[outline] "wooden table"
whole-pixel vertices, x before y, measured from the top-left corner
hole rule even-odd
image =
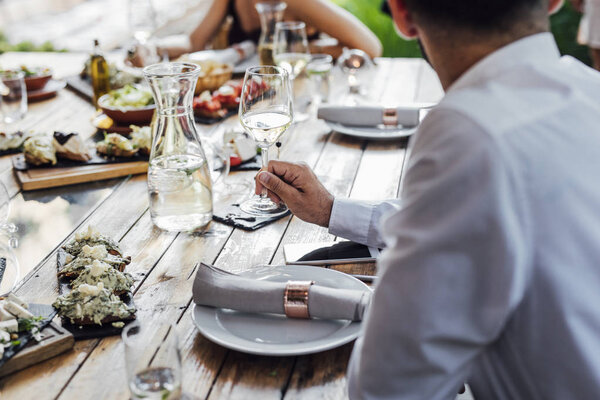
[[[136,279],[134,290],[139,319],[145,322],[164,320],[175,322],[182,348],[184,390],[201,399],[237,398],[290,399],[347,398],[345,374],[352,344],[317,354],[295,357],[260,357],[228,350],[205,339],[195,328],[191,319],[191,290],[196,262],[203,261],[234,272],[244,271],[258,264],[283,264],[282,247],[288,243],[326,241],[335,239],[324,229],[288,216],[252,234],[213,222],[205,235],[176,234],[163,232],[153,226],[149,215],[145,175],[25,193],[20,192],[13,177],[8,156],[0,159],[0,178],[10,190],[12,210],[11,220],[18,225],[22,236],[18,256],[25,275],[16,292],[27,300],[50,304],[57,296],[55,253],[57,246],[72,238],[73,234],[89,224],[97,225],[101,231],[119,240],[125,251],[133,260],[128,270]],[[397,196],[406,156],[406,141],[371,142],[331,132],[324,123],[313,119],[293,126],[286,134],[280,157],[284,160],[305,162],[312,166],[327,188],[336,195],[362,199],[383,199]],[[129,396],[125,375],[123,348],[120,336],[76,342],[73,350],[0,380],[0,399],[125,399]],[[437,77],[425,62],[415,59],[381,59],[370,88],[385,104],[438,101],[442,94]],[[20,128],[43,131],[66,130],[91,135],[94,129],[90,123],[93,107],[69,91],[64,89],[55,99],[31,105],[27,117],[19,124]],[[2,66],[33,62],[50,66],[62,76],[78,72],[85,54],[28,54],[6,53],[0,57]],[[358,273],[374,273],[374,264],[339,266],[342,271]],[[202,135],[212,135],[224,126],[231,126],[237,122],[233,119],[218,126],[199,126]],[[230,177],[232,182],[249,182],[254,172],[237,172]],[[247,196],[245,192],[233,194],[240,198]]]

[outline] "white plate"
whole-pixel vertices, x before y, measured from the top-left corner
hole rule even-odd
[[[330,128],[335,131],[347,135],[361,138],[381,140],[388,140],[402,138],[410,136],[415,133],[418,127],[403,128],[401,127],[389,127],[385,128],[373,127],[349,126],[334,122],[326,121]]]
[[[316,320],[291,319],[282,315],[245,313],[231,310],[195,305],[192,314],[193,321],[203,335],[210,340],[227,348],[251,354],[279,356],[287,356],[314,353],[338,347],[357,338],[361,323],[342,320]],[[289,280],[313,280],[316,284],[338,288],[371,291],[364,283],[346,274],[334,270],[308,266],[268,266],[241,273],[241,276],[285,283]]]

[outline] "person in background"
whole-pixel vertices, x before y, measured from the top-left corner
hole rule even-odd
[[[287,7],[283,20],[300,20],[306,23],[308,36],[313,38],[320,33],[324,33],[337,40],[337,45],[324,50],[334,53],[339,53],[344,46],[364,50],[371,58],[382,56],[382,47],[380,41],[368,28],[349,12],[334,4],[329,0],[286,0]],[[183,53],[203,50],[210,41],[219,31],[228,14],[232,17],[231,26],[228,37],[229,44],[237,43],[247,39],[251,39],[257,42],[261,31],[260,20],[254,5],[261,0],[214,0],[205,16],[190,35],[190,41],[191,47],[179,49],[175,48],[168,49],[170,57],[175,57]]]
[[[332,197],[306,165],[274,161],[257,176],[257,192],[265,185],[274,201],[283,200],[297,217],[329,228],[330,233],[372,246],[387,246],[378,260],[378,279],[361,334],[355,345],[347,373],[350,399],[453,399],[464,381],[468,382],[476,399],[600,399],[600,235],[600,134],[599,73],[571,57],[561,57],[549,28],[548,11],[557,10],[563,0],[389,0],[396,27],[405,36],[419,39],[447,94],[425,118],[411,141],[411,151],[400,199],[373,204]]]
[[[570,0],[576,10],[583,13],[583,16],[580,25],[578,37],[578,42],[588,46],[590,51],[590,55],[595,69],[600,70],[600,0]]]

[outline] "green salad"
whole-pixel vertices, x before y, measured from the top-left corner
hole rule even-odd
[[[131,85],[127,85],[122,88],[109,92],[105,105],[112,107],[123,108],[139,108],[154,104],[154,101],[151,93],[147,90],[138,88]]]

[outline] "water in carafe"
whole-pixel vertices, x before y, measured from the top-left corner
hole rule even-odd
[[[196,65],[183,63],[162,63],[144,68],[144,74],[152,89],[156,105],[156,118],[152,125],[153,141],[148,174],[148,188],[152,221],[157,227],[169,231],[196,231],[204,229],[212,219],[212,189],[210,173],[202,147],[193,120],[192,102],[195,86],[200,70]]]

